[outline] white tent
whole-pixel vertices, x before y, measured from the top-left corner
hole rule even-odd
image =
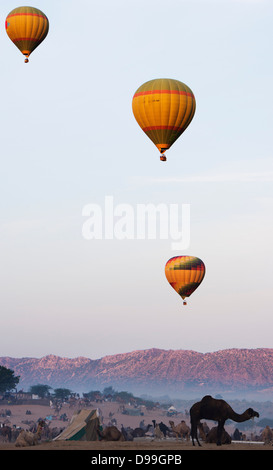
[[[82,409],[74,413],[69,424],[62,433],[57,436],[54,440],[80,440],[93,441],[98,440],[97,430],[100,425],[99,414],[99,409],[92,410],[88,409]]]

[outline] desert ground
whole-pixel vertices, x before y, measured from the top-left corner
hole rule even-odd
[[[249,441],[239,442],[233,442],[228,445],[224,445],[219,447],[214,444],[202,443],[202,447],[197,446],[193,447],[191,442],[173,437],[168,437],[165,439],[154,439],[152,436],[140,438],[136,438],[132,441],[118,442],[92,441],[55,441],[42,439],[38,445],[33,447],[21,448],[16,447],[14,442],[4,442],[1,435],[0,450],[95,450],[99,451],[110,450],[123,451],[130,450],[179,451],[180,452],[190,450],[200,451],[209,450],[225,451],[232,450],[273,450],[273,445]],[[45,406],[32,404],[30,405],[8,405],[3,408],[10,408],[11,414],[8,418],[9,426],[19,426],[24,429],[30,427],[23,421],[32,421],[37,422],[38,418],[46,419],[50,423],[49,427],[62,429],[67,427],[73,414],[80,409],[78,404],[72,407],[68,404],[64,404],[59,414],[54,414],[56,411],[49,406]],[[120,429],[122,424],[125,427],[129,426],[133,428],[137,428],[143,418],[146,425],[150,423],[154,420],[157,422],[163,422],[168,426],[170,418],[177,425],[183,418],[189,426],[189,418],[181,413],[171,418],[167,416],[166,410],[160,409],[144,410],[144,416],[134,416],[122,414],[120,404],[111,402],[103,402],[90,407],[89,409],[100,408],[103,418],[103,424],[108,425],[111,417],[116,420],[116,426]],[[230,434],[235,430],[236,423],[224,427]],[[66,412],[69,421],[62,421],[59,416]],[[211,422],[207,422],[211,428],[214,424]],[[32,414],[25,414],[28,410]],[[4,421],[1,417],[0,423]],[[250,435],[246,437],[250,439]]]
[[[51,450],[56,451],[61,450],[84,451],[103,451],[108,450],[123,451],[159,451],[163,452],[172,451],[182,452],[187,451],[195,451],[199,452],[206,451],[239,451],[246,450],[251,451],[266,450],[268,451],[273,450],[272,446],[246,443],[233,443],[229,445],[217,446],[214,444],[203,444],[201,448],[197,446],[193,447],[191,443],[185,441],[181,442],[181,440],[177,441],[171,438],[167,438],[166,440],[158,441],[147,440],[143,438],[138,438],[131,442],[97,442],[63,441],[43,442],[37,446],[26,448],[18,448],[13,445],[15,444],[0,444],[0,451],[5,450],[16,450],[39,451]]]

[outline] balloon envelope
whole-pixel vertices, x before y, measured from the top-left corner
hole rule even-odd
[[[36,8],[23,6],[16,8],[9,13],[6,19],[6,32],[11,40],[25,56],[26,58],[25,62],[28,62],[28,57],[45,38],[48,34],[49,24],[48,19],[42,11]]]
[[[184,299],[192,294],[197,288],[201,283],[205,275],[205,266],[202,260],[196,257],[192,256],[177,256],[169,259],[165,266],[165,274],[167,279],[170,284],[180,296]]]
[[[196,103],[194,95],[191,89],[186,85],[178,80],[170,79],[154,79],[145,83],[138,88],[133,97],[132,106],[134,116],[140,127],[156,146],[161,153],[170,148],[173,144],[186,129],[189,125],[194,115],[196,107]]]

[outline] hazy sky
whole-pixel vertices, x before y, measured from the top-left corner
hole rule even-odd
[[[51,22],[48,37],[31,55],[29,64],[24,64],[24,57],[8,38],[4,27],[7,14],[19,5],[9,0],[2,0],[0,7],[1,93],[0,250],[1,267],[0,274],[0,356],[42,356],[50,353],[67,357],[84,356],[96,358],[106,355],[146,348],[189,349],[205,352],[229,348],[273,347],[272,282],[273,191],[272,124],[273,87],[272,38],[273,4],[271,0],[122,0],[98,2],[90,0],[37,0],[33,5],[45,12]],[[114,205],[128,204],[134,211],[138,204],[190,204],[190,246],[183,253],[173,250],[171,240],[85,240],[82,234],[83,206],[96,203],[103,211],[106,196],[113,197]],[[196,97],[197,109],[191,125],[167,153],[168,162],[159,162],[159,152],[137,125],[131,110],[132,96],[138,87],[147,80],[160,77],[175,78],[189,85]],[[165,280],[164,267],[167,259],[180,254],[199,256],[206,265],[207,271],[203,282],[184,308],[181,299]]]

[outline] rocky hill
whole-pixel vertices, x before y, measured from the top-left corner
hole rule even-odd
[[[49,385],[53,388],[65,387],[78,392],[100,389],[110,385],[119,390],[127,390],[133,392],[149,393],[154,392],[160,393],[179,394],[188,391],[212,392],[231,391],[239,390],[244,391],[273,389],[273,349],[233,349],[207,353],[202,353],[186,350],[168,350],[154,349],[142,350],[108,356],[94,360],[85,357],[67,358],[50,355],[40,358],[16,358],[4,357],[0,358],[0,364],[13,370],[15,374],[20,376],[19,388],[26,390],[32,385],[40,383]]]

